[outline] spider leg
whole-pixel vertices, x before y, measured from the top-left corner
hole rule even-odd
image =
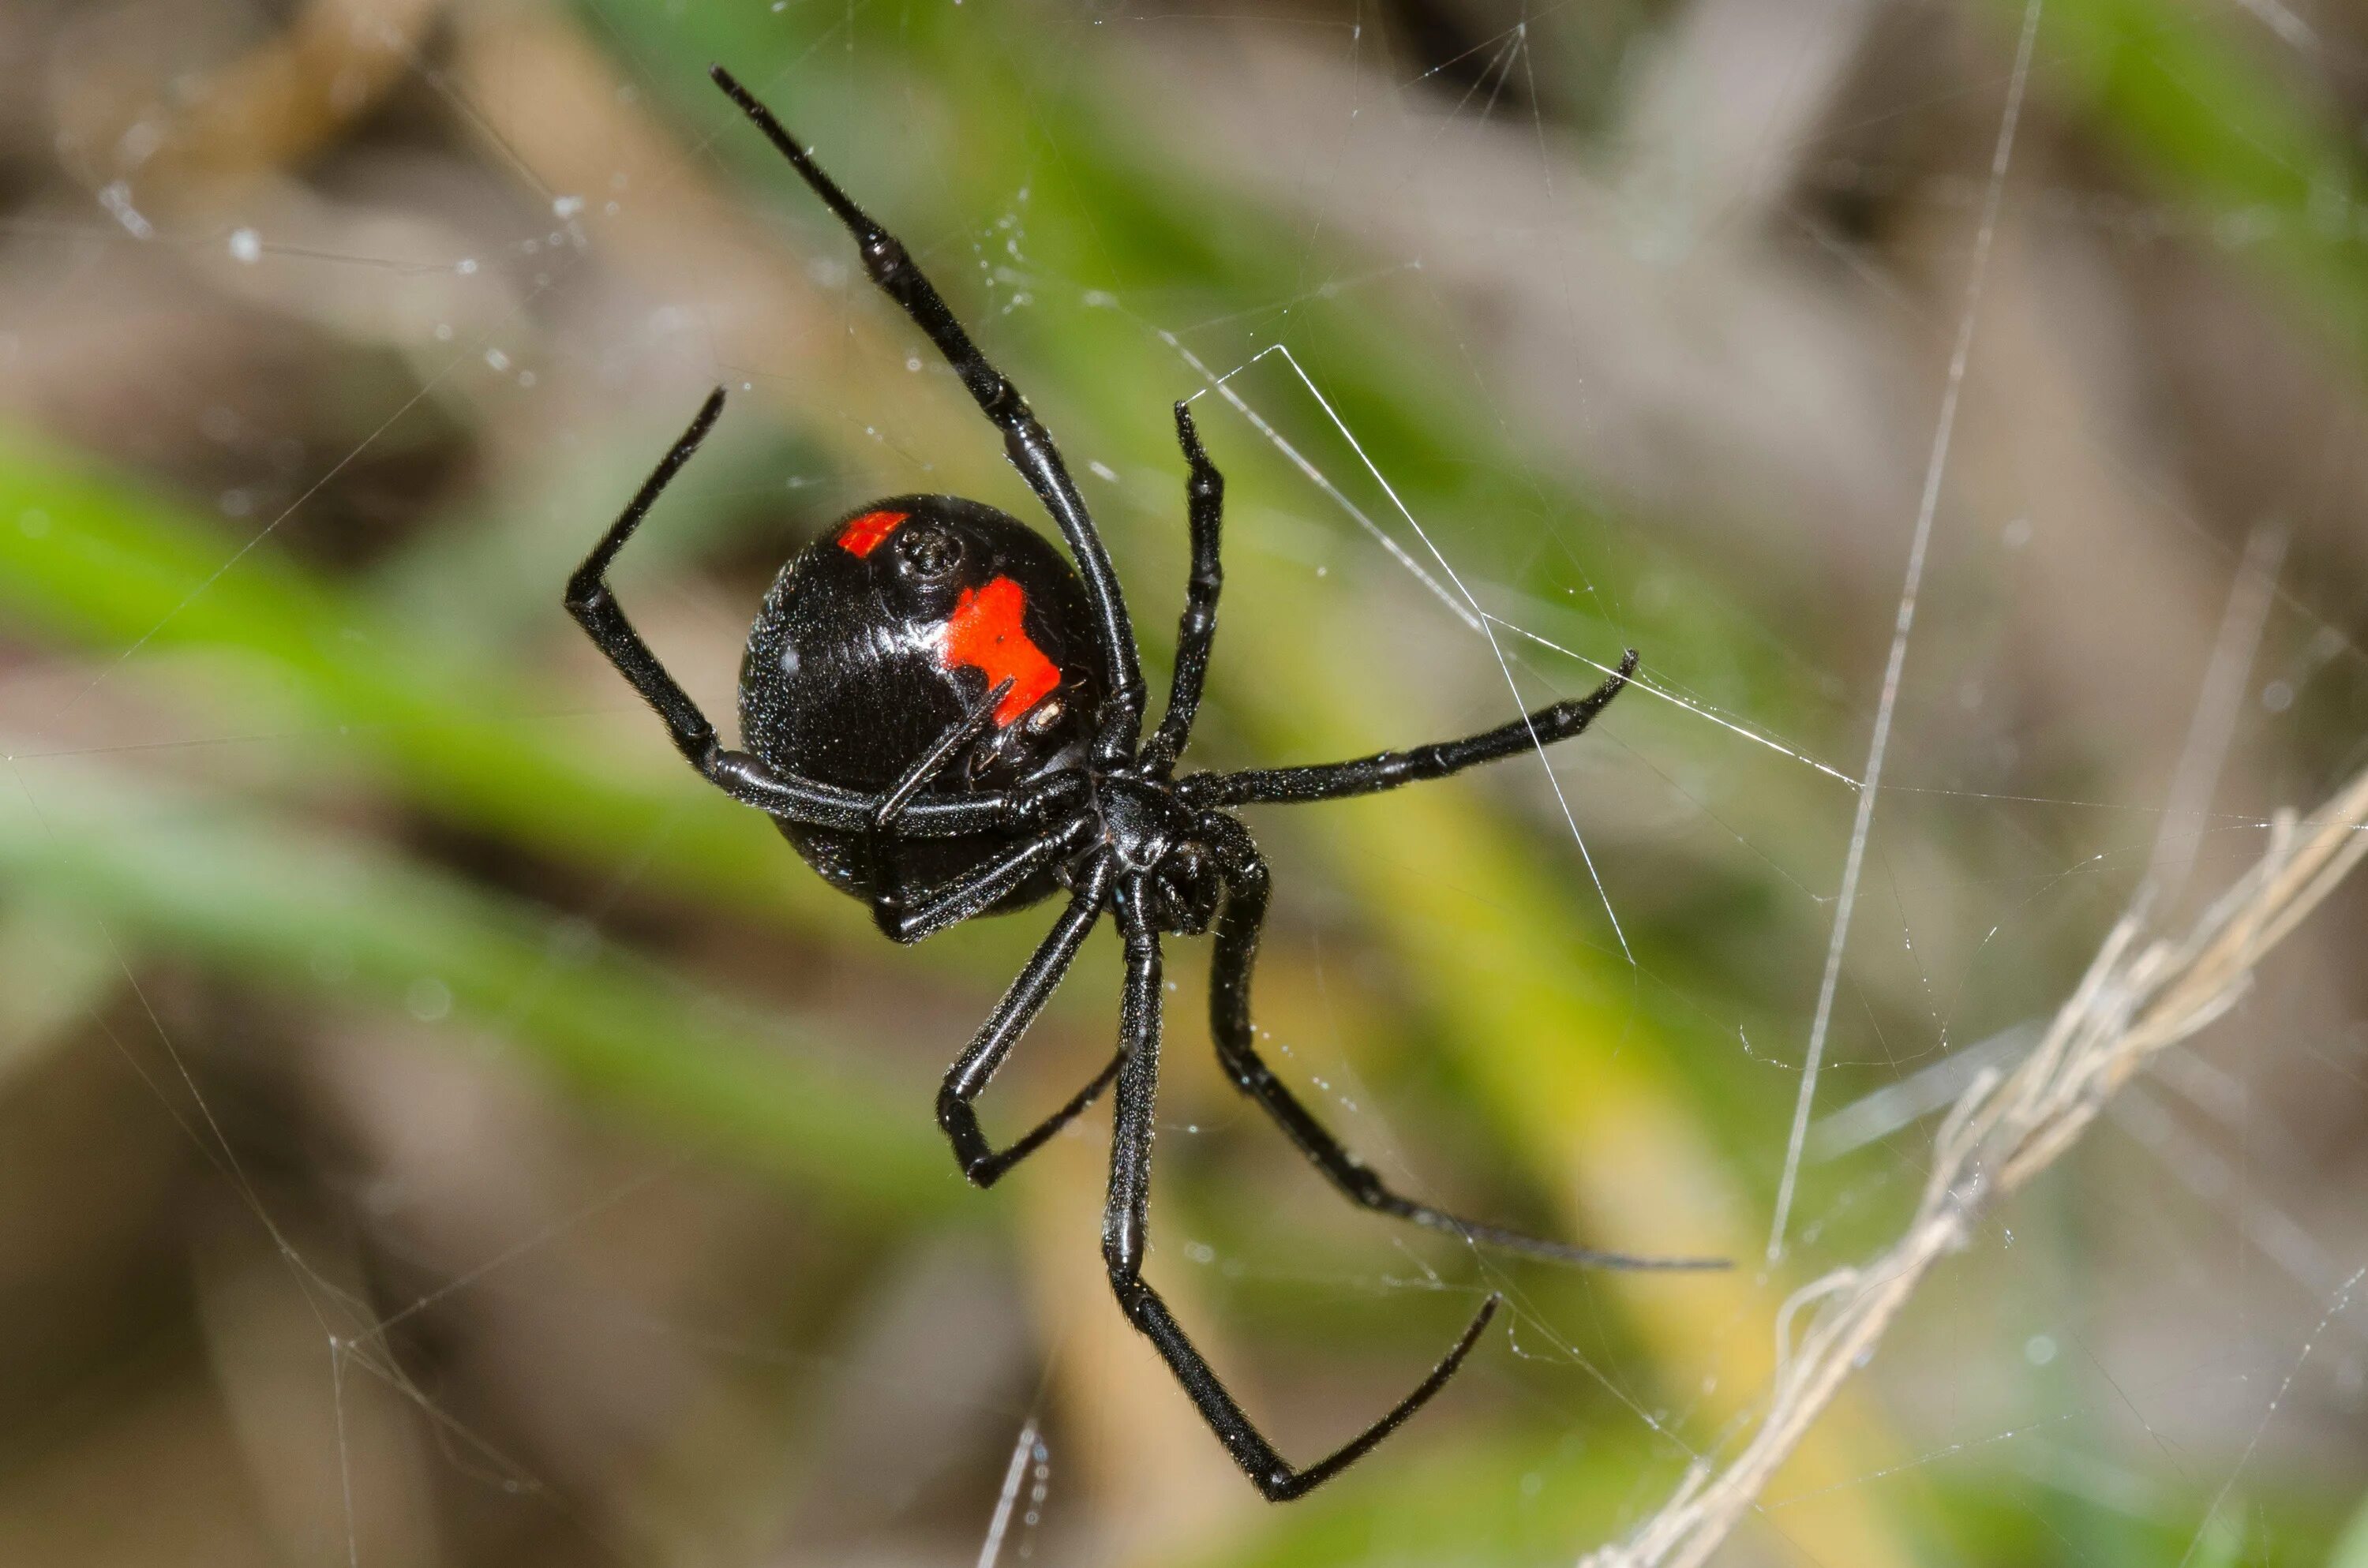
[[[1492,730],[1473,736],[1333,764],[1192,775],[1178,782],[1184,798],[1194,806],[1229,806],[1251,803],[1295,803],[1333,800],[1392,790],[1409,783],[1446,777],[1514,754],[1576,736],[1624,688],[1638,662],[1635,650],[1627,650],[1616,673],[1586,697],[1554,704]]]
[[[1220,541],[1224,481],[1201,447],[1187,403],[1178,402],[1174,410],[1178,440],[1189,466],[1188,509],[1191,546],[1191,565],[1186,604],[1179,621],[1170,696],[1159,725],[1143,750],[1142,760],[1163,775],[1186,747],[1200,700],[1216,629],[1216,609],[1222,581]]]
[[[1226,896],[1215,927],[1212,971],[1212,1031],[1221,1063],[1233,1084],[1269,1115],[1296,1146],[1342,1194],[1361,1207],[1496,1248],[1576,1266],[1635,1270],[1716,1269],[1730,1266],[1723,1259],[1645,1257],[1549,1241],[1495,1225],[1464,1219],[1396,1193],[1330,1132],[1270,1070],[1255,1050],[1250,1005],[1251,976],[1269,897],[1269,875],[1247,832],[1235,822],[1212,814],[1206,825],[1225,861]]]
[[[705,778],[732,796],[780,818],[814,825],[857,830],[869,826],[880,804],[870,796],[776,769],[747,753],[722,748],[712,724],[639,635],[617,602],[605,574],[665,489],[710,434],[724,404],[721,388],[711,393],[693,420],[568,580],[564,605],[595,643],[664,721],[677,749]],[[977,795],[949,801],[916,802],[905,814],[902,831],[916,836],[948,836],[1010,825],[1021,810],[1015,796]]]
[[[927,335],[989,419],[1003,432],[1008,455],[1060,528],[1078,565],[1096,619],[1111,685],[1101,715],[1096,756],[1106,764],[1130,759],[1139,741],[1145,695],[1133,634],[1114,568],[1054,442],[1017,389],[979,350],[902,244],[849,199],[767,108],[723,66],[711,67],[711,77],[769,140],[856,240],[866,273]]]
[[[1013,679],[1008,678],[990,690],[899,778],[880,801],[871,816],[868,832],[862,835],[860,852],[869,865],[872,887],[894,887],[898,880],[894,872],[894,840],[890,832],[917,795],[985,728],[998,701],[1012,688]]]
[[[1110,881],[1110,861],[1099,857],[1091,863],[1068,908],[949,1072],[937,1099],[937,1117],[968,1180],[985,1188],[1045,1142],[1093,1102],[1113,1079],[1123,1058],[1123,1049],[1082,1089],[1056,1111],[1007,1148],[995,1151],[983,1132],[973,1104],[1064,976],[1078,950],[1107,905]]]
[[[873,814],[871,825],[877,831],[893,826],[914,799],[986,728],[999,701],[1011,690],[1017,677],[1008,677],[989,689],[963,718],[949,728],[924,756],[916,761],[886,793]]]
[[[1147,1240],[1148,1199],[1161,1029],[1160,948],[1150,920],[1148,879],[1135,872],[1121,883],[1115,906],[1126,948],[1126,976],[1121,1005],[1121,1043],[1110,1191],[1104,1223],[1103,1250],[1113,1290],[1130,1322],[1153,1343],[1211,1429],[1265,1498],[1280,1502],[1301,1496],[1369,1452],[1433,1397],[1455,1373],[1502,1301],[1493,1292],[1440,1362],[1413,1391],[1350,1441],[1317,1463],[1295,1470],[1251,1423],[1141,1273]]]
[[[711,393],[694,418],[567,582],[564,603],[599,649],[663,719],[677,749],[706,776],[730,791],[733,784],[718,775],[716,761],[721,752],[713,728],[639,635],[615,600],[606,580],[607,570],[668,483],[699,449],[722,412],[725,395],[720,387]]]
[[[996,859],[986,861],[909,900],[886,893],[873,901],[874,924],[890,938],[903,944],[914,943],[978,915],[1044,867],[1077,847],[1077,839],[1089,824],[1082,819],[1075,819],[1024,841]]]

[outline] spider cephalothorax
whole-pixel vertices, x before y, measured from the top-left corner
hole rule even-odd
[[[851,201],[756,99],[719,66],[713,77],[850,231],[870,277],[919,325],[1004,438],[1008,455],[1061,529],[1076,567],[1016,518],[975,502],[940,495],[897,496],[851,513],[801,552],[774,583],[752,631],[740,685],[744,750],[730,750],[626,620],[605,579],[615,555],[721,415],[719,389],[567,584],[567,608],[666,722],[677,746],[708,780],[768,815],[830,883],[869,902],[883,932],[908,943],[978,915],[1020,908],[1066,890],[1068,906],[943,1082],[937,1113],[964,1175],[987,1187],[1118,1084],[1103,1252],[1114,1292],[1236,1462],[1269,1500],[1299,1496],[1365,1454],[1452,1377],[1500,1302],[1491,1293],[1443,1359],[1392,1409],[1326,1460],[1295,1469],[1257,1431],[1143,1276],[1162,1016],[1160,937],[1213,931],[1211,1028],[1224,1070],[1340,1191],[1361,1206],[1482,1244],[1565,1262],[1621,1267],[1716,1267],[1715,1263],[1594,1252],[1463,1220],[1396,1193],[1336,1140],[1256,1052],[1249,982],[1269,899],[1269,870],[1232,806],[1338,799],[1436,778],[1579,734],[1626,684],[1636,654],[1592,692],[1463,739],[1328,765],[1178,776],[1215,634],[1223,484],[1182,403],[1173,412],[1185,460],[1192,563],[1167,705],[1148,737],[1139,656],[1116,575],[1055,445],[1011,383],[983,357],[902,245]],[[1049,1118],[1000,1151],[986,1140],[973,1106],[1105,914],[1117,923],[1126,950],[1119,1046],[1108,1065]]]

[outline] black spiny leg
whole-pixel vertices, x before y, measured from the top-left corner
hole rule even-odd
[[[735,798],[781,819],[859,832],[870,826],[881,804],[869,796],[775,769],[750,754],[722,748],[713,727],[631,624],[608,585],[605,574],[665,489],[706,438],[723,410],[725,393],[718,387],[567,582],[564,604],[595,643],[663,720],[677,749],[705,778]],[[916,803],[904,818],[903,831],[918,837],[952,835],[1008,825],[1019,807],[1011,796],[980,794],[955,801]]]
[[[1186,606],[1180,617],[1170,696],[1159,726],[1143,749],[1142,759],[1153,772],[1166,774],[1187,745],[1211,658],[1222,579],[1221,540],[1224,480],[1201,444],[1187,403],[1179,402],[1173,407],[1178,440],[1189,466],[1188,502],[1191,558]]]
[[[893,923],[902,915],[901,903],[888,892],[902,885],[896,871],[895,835],[891,832],[912,801],[981,733],[991,721],[995,708],[1014,684],[1008,678],[991,689],[893,784],[874,810],[868,829],[859,839],[860,852],[867,864],[867,884],[882,892],[874,897],[874,921],[884,933],[902,941]]]
[[[712,724],[632,628],[607,584],[605,573],[670,482],[696,452],[720,416],[725,395],[720,387],[708,396],[696,416],[568,581],[564,603],[592,640],[664,721],[677,749],[705,778],[742,800],[799,821],[826,821],[860,797],[778,775],[753,757],[722,749]]]
[[[1178,781],[1180,793],[1195,806],[1228,806],[1250,803],[1298,803],[1338,799],[1391,790],[1409,783],[1445,777],[1515,754],[1577,736],[1624,688],[1637,664],[1636,650],[1627,650],[1616,673],[1586,697],[1551,705],[1491,731],[1466,738],[1326,765],[1192,775]]]
[[[1205,825],[1226,860],[1226,897],[1215,926],[1212,972],[1212,1031],[1221,1063],[1235,1086],[1260,1106],[1317,1169],[1345,1196],[1361,1207],[1492,1247],[1577,1266],[1636,1270],[1715,1269],[1729,1267],[1725,1259],[1653,1258],[1576,1246],[1459,1217],[1396,1193],[1328,1131],[1269,1069],[1254,1049],[1250,1001],[1251,976],[1269,901],[1269,876],[1247,833],[1234,822],[1212,815]]]
[[[1263,1495],[1278,1503],[1301,1496],[1369,1452],[1433,1397],[1456,1372],[1501,1302],[1493,1293],[1441,1360],[1415,1389],[1382,1417],[1333,1454],[1302,1470],[1292,1467],[1252,1424],[1141,1274],[1147,1244],[1147,1211],[1160,1042],[1160,949],[1150,922],[1148,879],[1135,873],[1120,884],[1116,909],[1126,949],[1126,973],[1121,1006],[1121,1042],[1110,1191],[1104,1223],[1103,1251],[1114,1292],[1132,1324],[1150,1338],[1212,1430]]]
[[[1083,576],[1110,678],[1096,747],[1099,759],[1110,764],[1133,758],[1138,743],[1145,697],[1135,642],[1116,574],[1056,446],[1013,384],[981,354],[933,286],[899,241],[848,198],[766,108],[723,66],[711,67],[712,78],[770,141],[854,237],[869,277],[923,330],[987,416],[1004,434],[1008,455],[1059,527]]]
[[[1066,1104],[1006,1149],[996,1151],[983,1133],[973,1101],[982,1093],[1058,984],[1107,904],[1111,879],[1107,858],[1093,860],[1067,909],[947,1075],[937,1100],[937,1117],[967,1178],[985,1188],[1045,1142],[1096,1099],[1117,1074],[1124,1049]]]
[[[677,749],[700,770],[712,777],[712,763],[719,749],[712,726],[638,635],[618,605],[606,582],[606,572],[666,486],[701,445],[722,413],[725,395],[720,387],[711,393],[689,426],[652,472],[627,506],[569,579],[564,603],[594,642],[664,720]]]
[[[997,859],[983,863],[908,900],[883,894],[872,904],[875,926],[893,940],[908,945],[979,915],[1046,866],[1078,848],[1080,835],[1091,824],[1079,818],[1019,844]]]
[[[963,718],[956,722],[883,795],[871,824],[877,833],[890,830],[910,803],[990,724],[996,708],[1013,687],[1014,678],[1008,677],[986,691]]]

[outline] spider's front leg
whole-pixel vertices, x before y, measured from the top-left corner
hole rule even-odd
[[[1096,756],[1107,765],[1132,759],[1137,748],[1145,700],[1139,655],[1118,579],[1098,531],[1053,440],[1014,384],[979,350],[905,245],[848,196],[768,108],[720,64],[709,73],[717,85],[761,131],[850,233],[868,276],[926,335],[988,419],[1003,435],[1007,454],[1059,528],[1076,561],[1093,615],[1109,677],[1096,744]]]
[[[1125,942],[1126,975],[1121,1005],[1121,1036],[1110,1189],[1104,1221],[1103,1251],[1113,1290],[1132,1324],[1150,1339],[1212,1431],[1264,1497],[1279,1503],[1303,1495],[1363,1456],[1429,1401],[1455,1373],[1500,1305],[1501,1298],[1492,1292],[1451,1349],[1422,1381],[1386,1414],[1334,1453],[1306,1468],[1292,1468],[1253,1425],[1141,1273],[1147,1247],[1148,1201],[1161,1029],[1161,953],[1151,914],[1149,877],[1133,872],[1119,884],[1115,910]]]

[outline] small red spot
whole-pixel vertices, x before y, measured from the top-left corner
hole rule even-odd
[[[860,559],[866,557],[908,517],[905,512],[872,511],[856,517],[844,526],[837,541],[843,549]]]
[[[1029,637],[1023,625],[1026,600],[1024,589],[1009,576],[997,576],[978,590],[964,589],[942,630],[942,659],[949,668],[975,667],[985,674],[989,689],[1009,678],[1013,686],[997,706],[994,717],[997,726],[1008,726],[1059,684],[1061,672]]]

